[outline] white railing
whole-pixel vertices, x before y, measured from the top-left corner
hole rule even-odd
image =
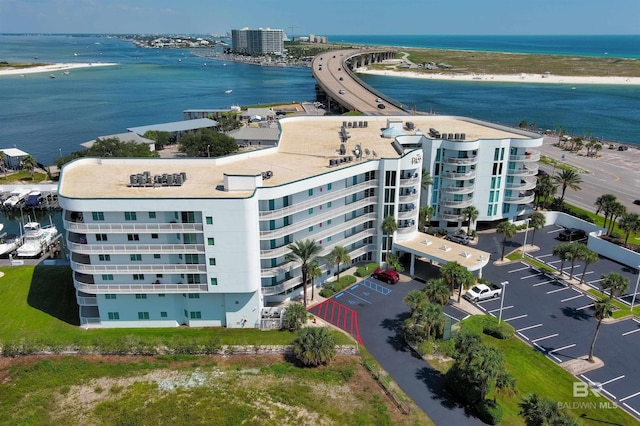
[[[460,214],[448,213],[440,213],[438,216],[446,220],[464,220],[464,216]]]
[[[465,194],[473,192],[475,189],[475,184],[470,184],[472,185],[461,186],[463,187],[451,186],[441,188],[441,191],[447,193],[452,193]]]
[[[206,265],[202,264],[176,264],[172,265],[160,264],[155,265],[151,264],[139,265],[95,265],[79,263],[71,260],[70,265],[73,270],[77,272],[91,274],[123,274],[152,273],[156,274],[163,273],[180,273],[195,274],[206,273]]]
[[[536,150],[531,150],[530,149],[529,154],[517,155],[509,155],[509,161],[539,161],[541,156],[541,155],[540,151]]]
[[[66,230],[78,233],[94,233],[98,232],[109,233],[128,233],[132,232],[141,233],[164,233],[187,232],[202,231],[204,226],[200,223],[142,223],[138,222],[126,223],[101,223],[97,222],[87,223],[72,222],[67,220],[63,220],[63,225]]]
[[[419,198],[419,192],[417,191],[414,193],[399,196],[399,203],[407,203],[415,201]]]
[[[420,183],[420,179],[418,178],[410,177],[412,178],[404,178],[406,179],[401,178],[400,181],[400,187],[413,186],[414,186]]]
[[[538,170],[537,164],[535,167],[516,169],[508,169],[507,171],[507,175],[518,176],[533,176],[537,174]]]
[[[94,294],[130,294],[143,293],[147,294],[180,293],[200,293],[209,291],[207,284],[103,284],[91,285],[79,282],[74,280],[76,289]]]
[[[473,205],[473,199],[469,199],[467,200],[462,200],[458,201],[454,200],[439,200],[438,204],[450,207],[458,208],[462,208],[467,207],[471,205]]]
[[[507,182],[505,186],[507,189],[518,190],[530,190],[535,188],[536,186],[536,180],[526,180],[526,178],[524,183],[520,181],[516,182]]]
[[[465,165],[471,165],[475,164],[479,161],[478,160],[477,156],[474,156],[466,158],[448,157],[445,158],[445,161],[450,164]]]
[[[444,172],[443,171],[442,176],[446,178],[459,179],[468,179],[475,178],[476,176],[476,172],[474,169],[473,171],[463,172],[465,173],[453,172]]]
[[[410,219],[414,218],[419,215],[418,214],[418,210],[414,209],[413,210],[409,210],[401,211],[398,212],[398,219]]]
[[[123,244],[119,245],[107,244],[85,244],[73,242],[68,242],[67,246],[69,250],[76,253],[89,255],[94,254],[129,254],[133,253],[148,254],[154,253],[155,254],[189,254],[204,253],[205,248],[204,244]]]
[[[400,227],[397,229],[397,233],[402,234],[407,234],[416,231],[416,224],[412,225],[411,225],[404,227]]]
[[[515,197],[511,196],[506,196],[504,197],[504,201],[505,203],[514,204],[527,204],[533,202],[535,198],[535,195],[526,195],[524,196],[519,196]]]
[[[97,298],[95,297],[77,297],[77,301],[78,305],[87,306],[97,306]]]
[[[337,190],[329,190],[327,194],[296,203],[279,209],[259,212],[259,218],[260,220],[281,218],[287,216],[324,204],[328,202],[340,199],[371,188],[377,188],[378,184],[378,179],[373,179],[349,187]]]

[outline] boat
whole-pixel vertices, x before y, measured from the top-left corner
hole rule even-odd
[[[54,79],[57,77],[53,74],[50,74],[49,78]]]
[[[19,236],[14,234],[10,235],[5,232],[0,235],[0,257],[7,256],[15,251],[22,244],[22,240]],[[0,229],[1,231],[5,225],[0,224]]]
[[[33,190],[26,196],[25,206],[30,207],[34,207],[38,205],[42,197],[41,191],[37,190]]]
[[[30,191],[25,189],[17,189],[12,191],[11,192],[9,198],[6,199],[3,204],[4,207],[15,207],[18,203],[26,198]]]
[[[24,230],[23,243],[17,250],[17,257],[34,257],[38,256],[50,246],[56,239],[58,232],[55,226],[51,225],[43,227],[37,222],[29,222],[24,225]]]
[[[229,89],[224,91],[226,92],[224,93],[228,94],[232,93],[232,89]]]

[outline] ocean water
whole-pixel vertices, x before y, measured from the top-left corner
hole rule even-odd
[[[233,105],[248,105],[315,100],[315,84],[309,69],[263,67],[207,60],[190,55],[188,50],[141,49],[123,40],[101,36],[27,35],[0,35],[0,60],[39,62],[117,62],[117,66],[70,70],[68,76],[56,71],[56,79],[49,78],[49,73],[0,77],[0,148],[16,147],[33,154],[40,163],[50,164],[60,155],[81,149],[79,144],[100,136],[124,132],[130,127],[182,120],[182,110],[204,108],[227,108]],[[422,80],[380,76],[361,76],[369,85],[402,103],[421,111],[434,111],[441,114],[462,115],[515,126],[523,120],[536,123],[536,127],[552,129],[559,126],[575,134],[589,134],[606,139],[640,145],[640,86],[560,85]],[[573,37],[435,36],[330,36],[330,40],[357,43],[485,50],[516,51],[527,53],[555,53],[597,56],[607,52],[609,56],[640,57],[640,36]]]

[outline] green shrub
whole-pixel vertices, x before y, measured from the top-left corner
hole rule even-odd
[[[379,264],[375,263],[369,263],[365,265],[360,267],[356,269],[355,275],[359,277],[367,277],[371,275],[379,266]]]
[[[491,425],[495,425],[500,423],[502,419],[503,415],[503,409],[499,404],[495,403],[491,400],[485,400],[475,406],[477,412],[480,419],[484,422]]]
[[[453,356],[455,352],[455,343],[454,339],[448,339],[450,340],[439,341],[437,342],[437,346],[436,351],[441,355],[445,357],[453,357]]]
[[[430,355],[434,353],[434,343],[430,340],[424,340],[417,345],[417,349],[419,353],[423,356]]]
[[[320,296],[325,297],[323,298],[328,298],[332,297],[335,293],[335,292],[331,286],[327,287],[324,287],[320,292]]]
[[[483,333],[494,337],[500,339],[508,339],[512,337],[515,333],[515,328],[503,320],[499,325],[496,318],[487,316],[484,322],[483,327]]]

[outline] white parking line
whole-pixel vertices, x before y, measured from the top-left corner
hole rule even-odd
[[[523,334],[519,332],[518,333],[519,335],[528,341],[530,340],[528,337]]]
[[[527,266],[525,267],[513,270],[509,270],[508,273],[518,272],[520,271],[529,269],[529,267]]]
[[[556,333],[551,335],[550,335],[533,340],[532,341],[533,343],[550,338],[555,337],[559,335],[560,334]]]
[[[583,297],[583,294],[577,294],[579,295],[574,296],[564,299],[561,300],[561,302],[565,302],[571,300]]]
[[[555,263],[559,263],[562,261],[560,260],[554,260],[556,261],[547,262],[546,261],[547,265],[551,265]]]
[[[536,259],[540,259],[546,257],[553,256],[553,254],[551,253],[549,254],[541,255],[536,257]]]
[[[559,289],[552,290],[545,293],[547,294],[550,294],[562,291],[569,289],[571,289],[571,288],[567,286],[568,287],[564,287]]]
[[[543,325],[541,322],[540,324],[538,324],[522,328],[515,330],[518,332],[524,331],[535,328],[539,327]]]
[[[557,281],[555,280],[547,280],[549,281],[545,281],[538,283],[534,284],[533,287],[535,287],[546,284],[551,283]]]
[[[594,305],[592,304],[591,304],[578,308],[575,309],[576,311],[585,309],[590,308]]]
[[[572,344],[563,347],[552,350],[548,352],[550,354],[566,349],[576,346],[576,344]]]
[[[603,280],[601,278],[596,280],[586,282],[591,285],[596,284],[594,283],[598,283]]]
[[[535,274],[526,276],[519,278],[522,280],[526,279],[540,276],[543,273],[539,273]]]
[[[626,403],[623,403],[623,405],[636,414],[636,416],[640,417],[640,412],[637,411],[631,407]]]
[[[625,377],[625,375],[622,375],[615,378],[609,380],[605,382],[601,382],[601,386],[603,386],[618,380],[621,379]]]
[[[640,331],[640,328],[637,329],[623,333],[622,336],[624,336],[635,333]]]
[[[513,305],[509,305],[511,306],[506,306],[502,308],[503,311],[508,309],[513,308]],[[500,311],[500,308],[496,308],[498,309],[494,309],[487,312],[489,313],[493,313],[494,312]]]
[[[529,315],[523,314],[525,315],[522,315],[510,318],[503,320],[506,322],[518,319],[527,317]]]
[[[619,402],[622,402],[626,400],[634,397],[640,395],[640,392],[637,392],[633,394],[620,399]]]

